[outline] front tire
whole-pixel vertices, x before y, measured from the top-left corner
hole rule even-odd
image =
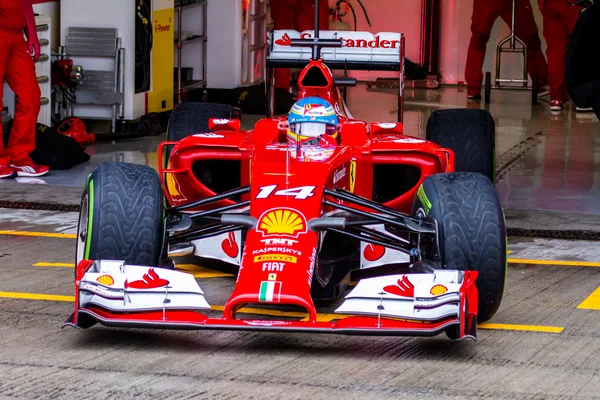
[[[485,176],[475,173],[458,172],[432,175],[426,178],[419,190],[413,205],[413,216],[420,211],[436,220],[437,224],[441,266],[445,269],[468,270],[478,270],[476,284],[479,296],[478,309],[478,321],[483,322],[492,318],[499,308],[503,294],[507,271],[507,249],[505,221],[498,194],[494,186]]]
[[[82,198],[76,248],[76,266],[82,259],[95,260],[123,260],[127,264],[153,266],[158,266],[163,249],[164,240],[163,195],[161,183],[157,173],[151,168],[146,166],[126,163],[102,163],[91,173],[86,182]]]

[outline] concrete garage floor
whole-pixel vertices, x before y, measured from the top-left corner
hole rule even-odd
[[[497,315],[489,323],[480,325],[478,341],[451,342],[443,335],[432,339],[202,331],[184,332],[168,331],[112,330],[98,326],[86,331],[59,328],[72,311],[74,240],[78,213],[71,212],[0,209],[0,398],[72,398],[79,396],[99,398],[280,398],[291,399],[324,398],[413,399],[418,398],[583,399],[600,397],[600,241],[509,237],[509,274],[504,299]],[[600,231],[600,207],[598,201],[597,144],[600,123],[593,116],[567,110],[555,117],[541,104],[532,108],[525,92],[494,92],[490,109],[497,122],[498,162],[503,172],[498,185],[510,228]],[[0,200],[77,204],[85,175],[102,160],[127,161],[155,165],[158,138],[92,146],[92,161],[67,172],[55,172],[32,186],[23,182],[0,182]],[[466,101],[465,94],[452,89],[408,92],[406,119],[407,131],[423,137],[428,114],[440,107],[481,106]],[[195,273],[212,306],[224,305],[236,278],[200,268],[190,258],[177,260],[179,268]],[[394,117],[393,96],[358,89],[350,95],[350,105],[357,118],[390,120]],[[247,310],[258,318],[273,317],[267,310]]]

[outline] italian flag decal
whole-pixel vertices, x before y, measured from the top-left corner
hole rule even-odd
[[[280,302],[281,282],[277,281],[263,281],[260,286],[259,301],[262,302]]]

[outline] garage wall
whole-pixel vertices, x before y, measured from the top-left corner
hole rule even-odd
[[[419,62],[421,18],[421,0],[362,0],[367,10],[373,26],[369,27],[365,18],[356,0],[350,0],[356,7],[358,22],[358,30],[364,30],[372,32],[389,31],[400,31],[406,35],[406,52],[408,59]],[[464,70],[466,59],[466,54],[471,33],[470,29],[473,0],[441,0],[442,5],[441,16],[441,59],[440,65],[443,83],[455,84],[464,80]],[[495,53],[496,45],[510,33],[509,27],[499,18],[495,24],[488,45],[488,49],[483,70],[495,73]],[[522,57],[510,54],[504,54],[502,60],[502,73],[519,78],[522,70]],[[544,52],[546,47],[542,29],[542,18],[536,0],[531,0]],[[352,16],[347,16],[344,21],[352,25]],[[331,8],[335,5],[336,0],[329,0]],[[498,0],[474,0],[478,1],[500,1]]]

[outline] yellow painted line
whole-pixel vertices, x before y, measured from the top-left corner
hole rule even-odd
[[[75,239],[78,236],[75,234],[58,233],[38,232],[21,231],[7,230],[0,230],[0,235],[24,236],[35,237],[61,238]]]
[[[191,264],[178,264],[176,269],[191,273],[195,278],[207,278],[228,277],[232,276],[232,274],[216,271],[211,270],[204,268]],[[38,262],[32,265],[34,267],[57,267],[74,268],[74,263],[60,263],[42,262]]]
[[[600,267],[600,262],[576,261],[550,260],[528,259],[512,258],[508,258],[508,262],[512,264],[521,264],[544,265],[568,266],[579,267]]]
[[[514,251],[510,250],[507,250],[507,255],[512,253]]]
[[[559,333],[563,331],[564,327],[532,325],[502,324],[490,323],[478,324],[478,328],[485,329],[524,331],[555,333]],[[74,296],[69,296],[45,294],[10,292],[0,292],[0,298],[5,298],[50,301],[74,302]],[[296,312],[272,310],[265,309],[244,307],[236,311],[239,313],[287,317],[293,317],[302,318],[302,320],[307,320],[307,312]],[[340,315],[334,314],[321,313],[317,314],[317,321],[324,321],[328,322],[335,319],[342,319],[348,317],[348,315]],[[210,308],[215,311],[224,311],[224,306],[218,305],[214,305]],[[600,300],[600,288],[596,292]]]
[[[43,262],[39,262],[32,265],[34,267],[67,267],[74,268],[74,264],[72,263],[57,263]]]
[[[478,328],[482,329],[499,330],[525,331],[541,332],[552,333],[560,333],[565,329],[562,327],[552,326],[530,325],[507,324],[493,323],[481,323],[483,324],[478,324]]]
[[[0,298],[26,299],[29,300],[53,301],[70,302],[74,302],[74,296],[55,295],[49,294],[24,293],[14,292],[0,292]]]
[[[595,291],[580,304],[579,304],[577,308],[581,309],[600,310],[600,287],[598,287]]]
[[[208,269],[204,268],[191,264],[176,264],[176,269],[184,271],[191,273],[196,278],[211,278],[226,277],[230,277],[234,275],[227,273]]]

